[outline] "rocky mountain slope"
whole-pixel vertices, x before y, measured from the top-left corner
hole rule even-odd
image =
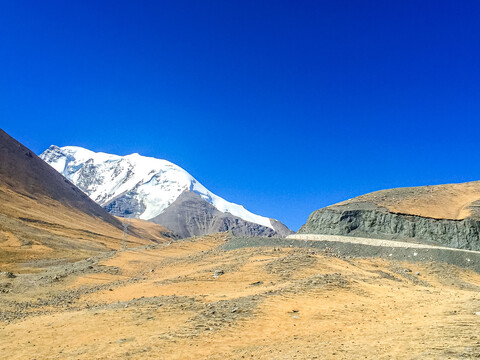
[[[306,224],[302,226],[298,233],[310,233],[355,236],[437,243],[453,247],[475,250],[480,250],[480,181],[466,183],[393,189],[374,192],[327,207],[316,211],[311,214]]]
[[[237,236],[274,236],[279,233],[281,236],[290,234],[289,229],[279,222],[275,223],[275,229],[244,220],[229,213],[223,213],[207,202],[202,199],[201,196],[194,192],[184,191],[165,211],[150,220],[166,227],[176,234],[183,238],[204,234],[228,231]]]
[[[168,161],[134,154],[123,156],[93,152],[84,148],[69,146],[60,148],[53,145],[39,156],[77,186],[101,206],[113,215],[133,217],[156,222],[177,231],[184,236],[198,235],[234,229],[241,234],[285,236],[291,232],[278,221],[254,214],[247,210],[243,206],[229,202],[209,191],[186,171],[178,166]],[[183,198],[177,201],[184,191],[196,194],[195,203],[189,202],[189,216],[185,216],[184,205],[179,205]],[[194,203],[196,211],[191,211]]]
[[[78,259],[90,254],[120,247],[123,236],[123,230],[121,221],[107,212],[69,181],[49,166],[31,151],[0,129],[0,267],[10,262],[16,262],[20,259],[25,262],[41,259]],[[160,241],[165,238],[161,232],[167,230],[158,226],[156,231],[144,230],[141,224],[135,224],[131,229],[129,240],[132,244],[149,244],[151,240]]]

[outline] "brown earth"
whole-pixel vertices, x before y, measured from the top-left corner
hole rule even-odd
[[[390,212],[420,216],[441,219],[454,219],[458,220],[470,217],[480,219],[480,181],[464,183],[428,186],[391,189],[378,191],[364,195],[333,205],[334,206],[363,202],[372,203],[378,206],[387,208]]]
[[[18,264],[29,263],[35,268],[48,263],[47,259],[56,262],[77,260],[107,251],[120,248],[123,236],[123,228],[120,220],[112,216],[27,148],[0,130],[0,270],[16,271],[17,268],[23,268]],[[168,231],[163,227],[138,220],[131,224],[128,240],[130,247],[148,244],[152,242],[167,241]]]
[[[447,359],[480,357],[480,274],[440,263],[408,263],[374,259],[343,258],[326,251],[310,249],[266,247],[225,251],[218,247],[226,241],[226,235],[213,235],[184,241],[113,252],[75,263],[48,267],[36,274],[22,274],[14,278],[0,277],[0,351],[0,359],[252,359]]]

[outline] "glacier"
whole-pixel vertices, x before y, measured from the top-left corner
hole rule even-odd
[[[139,204],[130,215],[146,220],[150,220],[164,212],[184,191],[194,192],[221,212],[231,214],[246,221],[258,224],[273,229],[271,219],[250,212],[241,205],[230,202],[214,194],[207,189],[185,170],[178,166],[166,160],[143,156],[136,153],[124,156],[92,151],[81,147],[73,146],[60,147],[52,145],[39,156],[83,191],[93,200],[104,207],[116,200],[126,196]]]

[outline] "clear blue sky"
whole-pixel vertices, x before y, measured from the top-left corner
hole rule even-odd
[[[169,160],[186,169],[213,192],[254,212],[279,219],[296,231],[313,210],[363,193],[386,188],[479,180],[480,88],[480,1],[221,1],[44,1],[0,0],[0,127],[39,154],[51,144],[79,146],[122,155],[135,152]]]

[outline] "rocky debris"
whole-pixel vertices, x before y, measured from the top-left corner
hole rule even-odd
[[[378,274],[382,279],[386,279],[398,282],[403,282],[401,281],[403,280],[399,279],[391,274],[381,270],[371,270],[370,272]]]
[[[224,270],[215,270],[213,274],[213,277],[216,278],[217,278],[225,273]]]
[[[116,341],[116,343],[120,344],[123,343],[131,341],[134,341],[135,339],[135,337],[130,337],[132,338],[123,338]]]
[[[280,275],[283,278],[290,278],[294,276],[295,272],[305,267],[309,267],[313,266],[317,262],[316,258],[307,251],[303,250],[295,250],[284,257],[281,257],[272,261],[265,265],[267,273]]]
[[[407,280],[416,285],[421,286],[428,287],[432,287],[432,285],[424,280],[418,278],[419,272],[417,272],[414,276],[411,269],[407,268],[405,268],[399,264],[395,263],[393,263],[393,264],[390,268],[391,271],[401,276],[402,278]]]
[[[115,266],[106,266],[99,263],[101,261],[109,258],[116,254],[116,251],[110,251],[110,252],[94,257],[72,263],[68,263],[60,265],[52,266],[40,276],[32,275],[30,277],[34,277],[37,285],[60,281],[72,275],[100,273],[106,273],[116,275],[121,274],[121,270]]]
[[[312,249],[323,256],[334,257],[344,260],[352,258],[383,258],[389,261],[406,261],[414,263],[442,263],[454,265],[463,268],[467,268],[480,273],[480,253],[467,252],[442,248],[423,248],[415,249],[414,253],[410,247],[391,247],[350,243],[345,241],[298,240],[293,239],[252,237],[254,238],[240,237],[233,237],[226,243],[219,247],[226,251],[249,247],[254,247],[259,248],[259,252],[263,249],[270,249],[274,247],[290,248],[289,253],[305,254],[315,257],[308,253],[308,250]],[[273,271],[282,271],[280,267],[279,269]],[[273,250],[269,250],[271,255]]]
[[[350,285],[349,281],[340,273],[331,273],[327,274],[317,274],[311,277],[299,280],[291,286],[296,290],[300,290],[321,287],[323,287],[327,289],[346,288]]]
[[[198,315],[191,319],[191,321],[196,329],[212,331],[217,330],[225,326],[231,326],[239,320],[252,316],[255,309],[265,296],[249,296],[228,300],[223,300],[204,304],[204,310],[199,313]]]
[[[180,329],[174,334],[163,334],[159,337],[178,338],[194,338],[201,335],[206,331],[215,331],[227,326],[231,326],[240,320],[252,316],[255,308],[263,300],[265,296],[249,296],[228,300],[224,300],[207,303],[198,298],[172,295],[168,296],[142,297],[125,302],[120,302],[101,306],[101,309],[117,309],[134,308],[141,314],[137,315],[142,321],[148,321],[151,317],[152,311],[161,307],[170,312],[181,311],[193,311],[197,314],[188,320],[186,326]]]
[[[11,272],[0,272],[0,278],[2,278],[13,279],[17,277],[16,275]]]
[[[69,311],[78,310],[84,308],[90,308],[89,304],[83,305],[77,305],[76,301],[83,295],[109,289],[113,286],[119,286],[138,281],[138,279],[131,279],[124,281],[119,281],[107,284],[90,287],[84,287],[68,291],[63,291],[57,292],[45,298],[39,298],[35,301],[17,302],[10,303],[10,309],[4,308],[0,309],[0,321],[10,322],[17,319],[21,319],[28,316],[48,314],[60,311]],[[47,308],[49,310],[43,310]]]
[[[0,284],[0,293],[6,294],[10,292],[11,290],[12,284],[10,283],[2,283],[4,284]]]

